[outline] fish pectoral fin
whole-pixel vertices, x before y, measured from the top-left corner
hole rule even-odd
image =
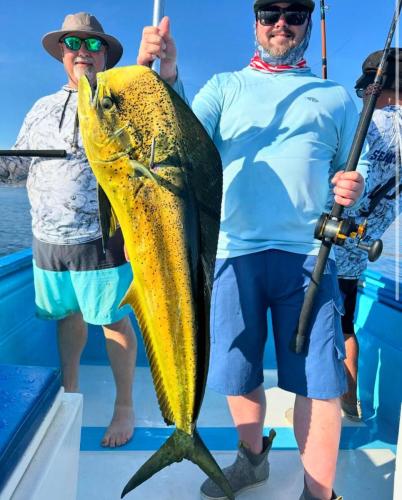
[[[121,301],[119,305],[119,309],[125,305],[130,305],[132,308],[137,301],[134,282],[132,282],[126,293]]]
[[[210,478],[216,482],[230,500],[234,500],[234,495],[229,483],[210,452],[205,445],[195,429],[192,436],[179,429],[178,428],[174,432],[164,444],[134,475],[129,481],[122,492],[122,498],[128,493],[165,467],[175,462],[179,462],[185,458],[191,461],[200,467]]]
[[[156,176],[145,166],[142,164],[134,160],[130,160],[133,167],[134,175],[137,176],[144,176],[156,183],[158,183]]]
[[[102,238],[103,249],[105,252],[109,238],[114,235],[118,227],[118,220],[113,210],[110,202],[108,198],[100,185],[98,183],[97,187],[98,203],[98,207]]]

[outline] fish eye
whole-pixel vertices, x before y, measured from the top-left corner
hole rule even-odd
[[[106,110],[110,110],[114,105],[114,104],[113,100],[109,97],[104,97],[101,102],[101,104],[102,108]]]

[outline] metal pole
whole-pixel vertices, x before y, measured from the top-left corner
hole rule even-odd
[[[165,1],[163,0],[154,0],[153,19],[153,27],[158,26],[161,20],[164,16]]]
[[[402,0],[398,0],[398,2],[385,45],[384,51],[372,85],[368,87],[369,92],[365,98],[363,108],[349,155],[345,169],[345,172],[355,171],[357,166],[378,96],[381,92],[384,74],[386,70],[387,62],[391,44],[399,17],[402,4]],[[332,245],[332,241],[330,237],[324,237],[320,248],[315,267],[313,271],[311,281],[307,290],[301,312],[297,329],[291,342],[290,348],[297,353],[301,353],[306,350],[308,341],[308,335],[312,311],[315,301],[315,299]],[[330,213],[330,218],[335,220],[341,217],[343,210],[343,206],[335,202]]]
[[[153,14],[153,18],[152,25],[155,27],[159,26],[159,24],[161,20],[164,16],[165,4],[165,0],[154,0]],[[159,74],[160,72],[160,60],[158,59],[154,61],[152,65],[152,69]]]
[[[326,36],[326,14],[325,12],[326,8],[325,4],[325,0],[320,0],[321,23],[321,27],[322,49],[322,77],[323,79],[327,79],[327,57]]]

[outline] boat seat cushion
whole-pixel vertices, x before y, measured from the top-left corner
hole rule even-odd
[[[0,492],[37,431],[54,400],[60,388],[60,370],[48,367],[9,365],[0,365]]]

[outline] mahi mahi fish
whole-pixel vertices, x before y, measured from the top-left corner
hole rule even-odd
[[[106,240],[120,224],[134,277],[133,281],[122,302],[133,308],[141,331],[161,412],[167,425],[175,424],[176,429],[162,447],[137,471],[124,488],[123,496],[166,466],[186,458],[195,463],[220,486],[228,498],[234,498],[230,485],[196,430],[196,422],[204,395],[209,359],[209,321],[210,299],[219,226],[222,191],[222,169],[220,157],[213,143],[191,110],[179,96],[150,69],[141,65],[113,69],[98,74],[96,89],[92,89],[86,78],[81,79],[79,85],[79,121],[87,158],[97,179],[102,231]]]

